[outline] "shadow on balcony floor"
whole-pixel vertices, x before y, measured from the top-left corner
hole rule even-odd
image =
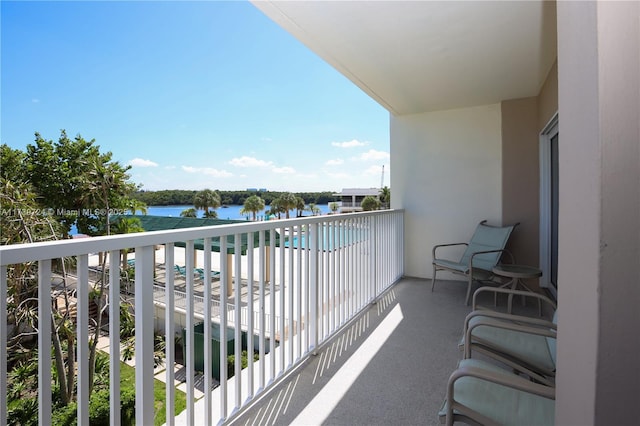
[[[439,425],[437,414],[445,396],[447,380],[462,355],[457,346],[462,334],[463,319],[470,310],[464,303],[466,283],[443,282],[431,293],[431,281],[405,278],[387,292],[379,301],[335,337],[321,346],[317,355],[310,358],[253,406],[230,423],[236,425],[294,424],[299,425],[328,424],[333,425]],[[499,306],[506,305],[506,301],[498,300]]]

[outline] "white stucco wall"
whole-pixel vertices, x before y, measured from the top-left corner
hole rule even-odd
[[[468,241],[478,222],[486,218],[491,224],[500,224],[502,211],[501,192],[502,159],[501,146],[501,112],[499,103],[476,107],[396,117],[391,117],[390,131],[391,139],[391,170],[404,170],[393,175],[393,184],[392,208],[405,208],[405,275],[417,277],[432,277],[431,250],[435,244]],[[442,278],[459,278],[442,273]]]
[[[640,366],[638,362],[640,315],[638,311],[640,299],[640,124],[640,6],[637,2],[558,2],[559,140],[560,175],[558,303],[559,312],[557,357],[556,425],[637,425],[638,416],[634,409],[640,399]]]

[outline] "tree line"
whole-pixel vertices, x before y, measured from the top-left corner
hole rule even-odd
[[[133,198],[149,206],[184,205],[193,205],[195,196],[200,191],[182,190],[141,191],[132,194]],[[266,205],[271,205],[272,201],[279,198],[288,192],[268,191],[228,191],[216,190],[220,197],[221,205],[243,205],[248,198],[253,195],[257,195],[264,200]],[[295,192],[294,195],[303,199],[306,204],[328,204],[338,200],[334,193],[329,191],[322,192]]]

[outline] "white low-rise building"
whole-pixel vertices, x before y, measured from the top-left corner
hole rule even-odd
[[[347,213],[363,211],[362,204],[363,199],[367,196],[372,196],[379,198],[380,188],[343,188],[341,193],[333,194],[336,196],[341,197],[339,213]]]

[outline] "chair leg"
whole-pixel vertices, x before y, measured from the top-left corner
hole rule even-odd
[[[470,303],[471,291],[473,280],[471,273],[469,276],[467,293],[466,296],[466,304],[468,307]]]
[[[431,292],[432,291],[433,293],[435,284],[436,276],[436,267],[434,263],[433,267],[432,284]]]

